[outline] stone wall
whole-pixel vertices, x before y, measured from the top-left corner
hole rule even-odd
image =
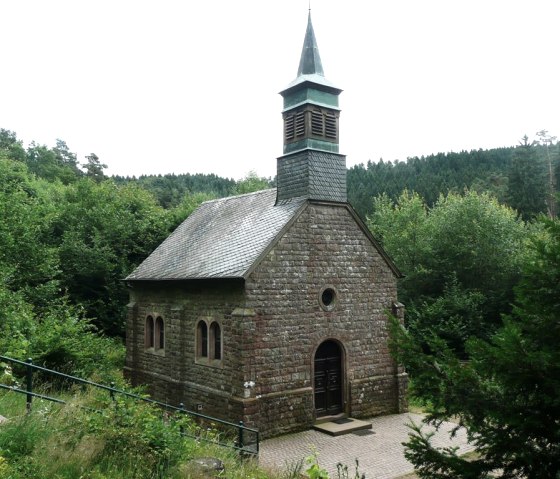
[[[388,350],[387,313],[396,301],[396,277],[346,205],[311,203],[254,271],[246,283],[247,307],[255,309],[254,327],[256,340],[252,346],[254,353],[248,366],[257,383],[252,393],[259,401],[258,415],[252,421],[271,434],[308,427],[314,420],[313,392],[314,356],[317,347],[326,339],[334,339],[342,346],[343,354],[345,413],[362,417],[395,412],[400,410],[398,370]],[[336,290],[335,307],[330,311],[320,306],[319,295],[326,285]],[[306,399],[294,401],[295,391],[306,391],[299,396]]]
[[[242,411],[238,402],[232,401],[232,397],[242,395],[244,379],[241,364],[241,331],[238,317],[232,316],[231,312],[244,302],[243,283],[238,281],[203,281],[194,283],[176,282],[136,282],[131,290],[127,328],[127,352],[125,374],[136,384],[146,384],[150,393],[156,399],[176,405],[182,402],[188,409],[234,421],[242,420]],[[222,361],[210,361],[196,358],[196,326],[200,319],[217,322],[221,325],[223,346]],[[145,347],[144,337],[145,318],[149,315],[162,316],[165,326],[165,349],[161,352]]]
[[[154,282],[135,282],[131,291],[128,322],[126,374],[136,383],[148,383],[155,398],[174,404],[184,403],[187,409],[198,410],[205,414],[236,422],[243,420],[247,426],[258,428],[262,437],[308,428],[315,420],[313,384],[315,351],[324,340],[333,339],[341,345],[344,377],[343,394],[345,412],[357,418],[406,410],[406,374],[396,366],[389,353],[387,315],[396,302],[396,276],[347,205],[311,202],[244,281]],[[196,360],[196,324],[202,318],[219,321],[222,326],[223,359],[214,365]],[[147,315],[159,315],[164,319],[166,331],[165,351],[160,354],[146,349],[144,342],[144,324]],[[332,288],[336,294],[332,307],[321,306],[320,295],[325,286]],[[402,317],[402,309],[395,312]],[[250,381],[254,386],[244,387]]]

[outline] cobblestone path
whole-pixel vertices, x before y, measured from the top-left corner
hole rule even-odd
[[[280,470],[311,454],[314,448],[318,453],[319,465],[328,470],[333,478],[337,477],[336,464],[340,462],[348,466],[350,478],[354,476],[355,459],[358,459],[360,472],[365,473],[367,479],[391,479],[414,471],[413,467],[405,458],[402,443],[407,440],[410,429],[405,425],[411,421],[420,423],[423,416],[419,414],[407,413],[373,418],[369,420],[372,424],[372,431],[361,431],[336,437],[312,430],[283,436],[263,441],[260,448],[259,461],[264,468]],[[444,423],[431,440],[435,446],[458,446],[461,455],[474,449],[467,442],[465,429],[459,430],[454,438],[450,440],[449,433],[457,424]],[[425,431],[430,430],[425,425]]]

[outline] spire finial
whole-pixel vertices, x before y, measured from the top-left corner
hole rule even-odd
[[[309,7],[308,22],[301,57],[298,72],[298,76],[303,75],[316,74],[324,76],[324,74],[318,48],[313,29],[311,18],[310,0],[309,1]]]

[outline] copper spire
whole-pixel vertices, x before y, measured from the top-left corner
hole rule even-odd
[[[311,20],[311,14],[309,11],[307,28],[304,41],[298,72],[298,76],[316,74],[324,76],[324,74],[319,52]]]

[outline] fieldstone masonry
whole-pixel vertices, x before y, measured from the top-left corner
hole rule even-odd
[[[347,202],[345,156],[338,153],[339,123],[338,88],[325,79],[310,16],[297,78],[281,93],[284,99],[284,155],[277,159],[278,188],[205,202],[180,225],[127,279],[130,289],[127,344],[126,375],[136,384],[147,384],[154,398],[234,422],[241,420],[248,426],[259,429],[263,438],[310,427],[319,416],[344,414],[358,418],[405,411],[407,375],[391,358],[388,347],[388,313],[403,319],[404,309],[397,300],[396,282],[400,273]]]
[[[402,307],[397,303],[395,275],[348,205],[308,201],[304,208],[245,281],[236,280],[134,283],[129,306],[126,373],[134,382],[148,384],[153,397],[174,404],[184,403],[187,408],[194,409],[201,404],[203,413],[236,422],[242,419],[248,426],[258,428],[265,437],[310,427],[316,419],[314,400],[314,355],[319,345],[328,338],[337,341],[342,350],[344,412],[356,418],[405,411],[406,374],[397,367],[388,350],[387,312],[393,311],[402,317]],[[221,323],[223,334],[223,359],[213,364],[196,359],[196,323],[203,318],[210,318]],[[160,315],[166,323],[165,351],[155,351],[145,349],[144,326],[147,315]],[[319,293],[327,284],[337,292],[333,310],[325,310],[320,306]],[[250,382],[255,385],[245,389],[244,384]]]

